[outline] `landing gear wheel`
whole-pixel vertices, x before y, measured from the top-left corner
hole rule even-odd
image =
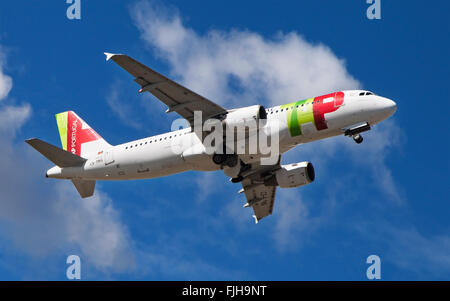
[[[235,167],[238,163],[238,156],[234,154],[214,154],[212,158],[213,162],[218,165],[225,165],[229,167]]]
[[[238,161],[238,156],[233,154],[234,155],[227,155],[227,157],[224,163],[226,165],[230,167],[235,167],[237,165]]]
[[[218,165],[219,165],[225,162],[226,158],[227,157],[223,154],[214,154],[212,158],[213,162]]]
[[[353,140],[358,144],[362,143],[363,141],[363,137],[359,134],[357,134],[353,136]]]

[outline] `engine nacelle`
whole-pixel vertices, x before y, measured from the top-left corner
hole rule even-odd
[[[271,186],[279,186],[282,188],[290,188],[302,186],[310,183],[314,181],[315,177],[315,172],[312,163],[304,161],[306,162],[295,163],[286,165],[282,165],[280,169],[276,171],[272,177],[265,181],[264,185]]]
[[[262,119],[267,119],[267,113],[264,107],[260,105],[255,105],[253,106],[245,107],[230,111],[227,115],[223,122],[226,127],[232,127],[240,131],[245,131],[249,129],[251,130],[255,130],[264,125],[259,121]]]

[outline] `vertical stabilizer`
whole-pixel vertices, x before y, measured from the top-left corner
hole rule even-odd
[[[69,111],[56,114],[56,119],[63,149],[76,155],[84,158],[88,158],[101,153],[112,147],[108,143],[73,111]]]

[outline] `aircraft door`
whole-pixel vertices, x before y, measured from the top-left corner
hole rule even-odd
[[[105,165],[110,165],[108,164],[114,163],[115,159],[114,161],[114,149],[112,148],[110,149],[105,151],[104,154],[104,161]]]

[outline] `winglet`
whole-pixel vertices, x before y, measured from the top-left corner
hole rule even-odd
[[[112,57],[116,55],[116,54],[105,52],[104,53],[106,56],[106,61],[109,61]]]

